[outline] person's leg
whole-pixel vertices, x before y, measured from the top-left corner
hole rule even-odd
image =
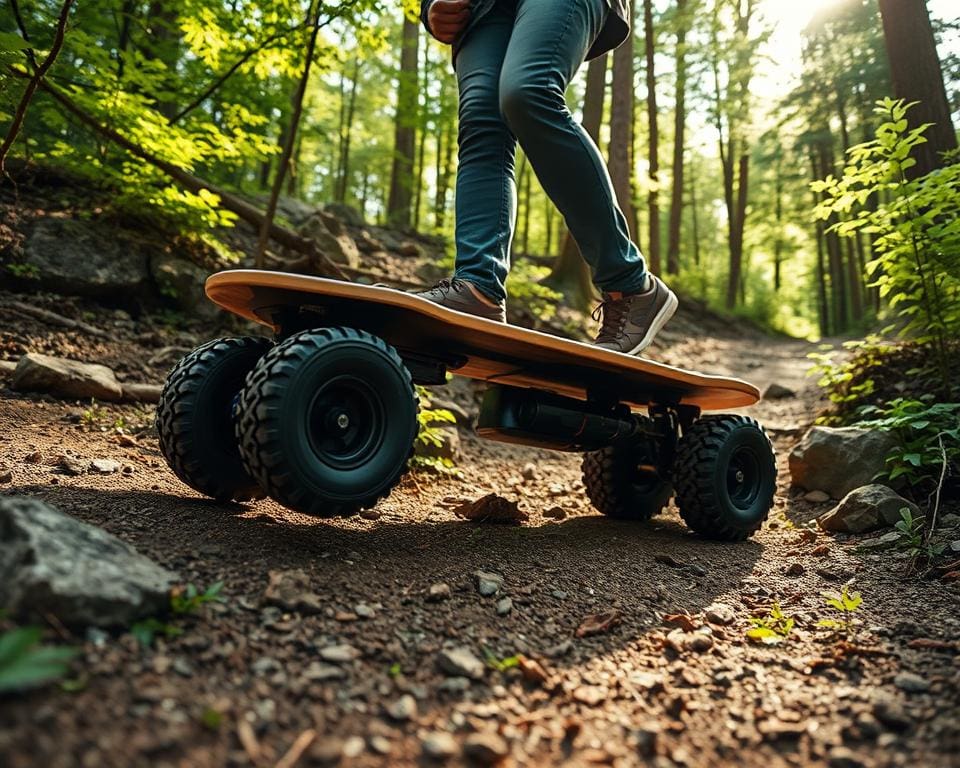
[[[515,12],[511,1],[498,3],[470,32],[456,56],[456,71],[459,91],[458,168],[456,183],[456,264],[455,277],[468,281],[497,303],[506,298],[505,283],[510,264],[510,250],[516,218],[515,156],[516,139],[501,116],[498,91],[503,61],[512,34]]]
[[[517,13],[500,77],[500,108],[510,128],[519,140],[546,193],[558,207],[592,272],[595,284],[603,291],[628,294],[642,291],[648,286],[644,259],[630,237],[626,219],[617,203],[610,177],[600,152],[581,124],[574,119],[565,103],[564,93],[610,11],[605,0],[517,0]]]

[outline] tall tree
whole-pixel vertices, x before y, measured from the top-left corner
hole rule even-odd
[[[397,103],[394,136],[394,154],[387,207],[387,220],[391,225],[402,228],[410,228],[412,218],[413,186],[413,172],[415,159],[419,77],[418,72],[419,58],[418,53],[420,33],[420,24],[416,17],[404,12],[402,36],[401,64],[398,76]]]
[[[571,234],[566,231],[560,253],[555,262],[550,275],[544,280],[545,284],[563,293],[569,305],[584,310],[589,308],[595,293],[589,268],[582,256]],[[608,65],[608,53],[591,60],[588,65],[582,123],[584,128],[596,144],[600,146],[600,131],[603,119]]]
[[[613,53],[612,100],[610,116],[610,142],[608,150],[608,167],[619,204],[626,218],[632,239],[638,242],[638,227],[634,201],[634,171],[633,154],[635,101],[634,86],[634,50],[632,36]],[[650,263],[655,272],[659,271],[659,264]]]
[[[909,178],[918,178],[944,165],[943,153],[958,148],[957,136],[953,126],[940,62],[937,54],[936,43],[925,0],[879,0],[895,96],[910,102],[920,102],[906,114],[912,128],[928,123],[932,124],[925,134],[926,142],[917,146],[912,155],[917,164],[906,171]]]
[[[652,0],[644,0],[643,9],[644,17],[646,86],[647,90],[646,100],[648,123],[648,150],[649,178],[648,209],[649,249],[648,256],[653,272],[659,272],[661,263],[660,215],[659,202],[659,135],[655,64],[656,40],[654,29]]]
[[[691,21],[694,8],[688,7],[687,0],[677,0],[676,5],[675,84],[674,133],[671,203],[669,215],[667,261],[667,273],[676,274],[680,271],[680,246],[683,205],[685,145],[687,72],[687,52],[686,37]]]

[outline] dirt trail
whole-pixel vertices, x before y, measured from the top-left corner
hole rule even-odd
[[[490,443],[463,435],[462,480],[415,473],[377,511],[377,519],[318,520],[291,513],[271,502],[226,506],[201,499],[166,470],[150,433],[124,447],[108,427],[118,416],[135,425],[150,416],[130,406],[111,406],[84,420],[80,406],[0,390],[0,459],[14,470],[2,493],[34,495],[119,536],[189,582],[204,586],[223,579],[226,601],[183,623],[184,634],[143,651],[129,634],[80,636],[83,685],[75,693],[52,689],[0,702],[0,764],[7,766],[274,765],[305,731],[317,734],[297,765],[420,765],[431,732],[450,732],[455,742],[455,765],[470,734],[498,732],[509,748],[508,765],[717,765],[954,766],[960,746],[960,668],[955,650],[934,650],[916,639],[954,641],[960,634],[958,587],[904,577],[900,560],[857,552],[854,542],[795,527],[824,510],[789,492],[785,454],[816,411],[816,394],[806,376],[808,344],[752,335],[748,338],[675,338],[659,357],[686,366],[741,375],[762,386],[773,381],[797,390],[800,396],[748,409],[770,427],[781,459],[780,492],[769,522],[753,541],[734,545],[707,542],[687,532],[673,509],[647,526],[614,522],[594,513],[583,496],[578,457]],[[3,357],[28,347],[107,360],[140,379],[171,364],[157,352],[190,341],[172,330],[154,333],[120,317],[125,335],[149,350],[95,344],[79,335],[24,325],[4,337]],[[439,652],[451,644],[504,659],[520,653],[542,662],[548,683],[525,682],[518,669],[486,670],[483,680],[450,682],[436,665]],[[271,570],[304,569],[327,606],[319,615],[290,614],[265,604],[263,596]],[[466,523],[451,513],[449,498],[474,498],[490,490],[519,499],[531,520],[519,528]],[[850,581],[864,596],[851,649],[814,627],[826,615],[820,592]],[[745,642],[749,616],[762,616],[776,599],[797,622],[787,644],[762,648]],[[65,452],[82,458],[116,458],[126,469],[110,476],[62,475],[53,464]],[[675,651],[665,615],[688,614],[694,627],[707,627],[709,640]],[[603,635],[574,637],[584,616],[617,609],[623,621]],[[503,575],[501,595],[482,598],[472,575],[479,569]],[[342,643],[360,651],[356,661],[326,663],[321,652]],[[922,675],[927,690],[906,692],[893,681],[903,671]],[[478,388],[463,381],[452,386],[454,398],[469,405]],[[450,598],[431,603],[427,591],[441,581],[451,587]],[[498,615],[496,605],[504,595],[513,601],[509,614]],[[542,514],[559,505],[567,515],[558,522]],[[40,450],[42,463],[25,463],[26,454]]]

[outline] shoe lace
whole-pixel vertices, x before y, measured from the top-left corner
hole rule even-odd
[[[627,302],[621,299],[604,299],[594,310],[591,316],[597,322],[602,322],[597,338],[598,342],[615,340],[622,334],[628,315],[628,309]]]
[[[451,278],[445,278],[439,281],[435,287],[430,290],[433,291],[439,291],[444,297],[451,291],[458,292],[462,290],[465,286],[464,282],[458,278],[455,277]]]

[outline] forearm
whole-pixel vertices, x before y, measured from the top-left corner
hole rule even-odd
[[[435,0],[421,0],[420,9],[420,19],[427,32],[436,39],[436,36],[429,23],[429,13],[430,7]]]

